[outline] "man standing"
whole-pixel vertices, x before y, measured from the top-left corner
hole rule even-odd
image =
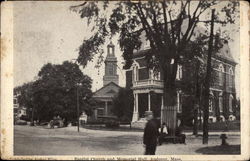
[[[157,144],[157,139],[159,135],[159,131],[158,130],[160,126],[159,120],[153,118],[153,113],[150,111],[146,111],[145,114],[148,121],[146,125],[144,130],[143,143],[146,146],[145,155],[155,155],[156,148]]]

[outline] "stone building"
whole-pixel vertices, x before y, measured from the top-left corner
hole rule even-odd
[[[149,43],[142,43],[142,49],[133,53],[133,62],[130,68],[126,72],[126,87],[133,89],[134,99],[134,108],[132,122],[134,123],[145,122],[145,111],[151,111],[158,117],[169,117],[162,115],[163,103],[163,84],[161,71],[157,74],[153,73],[153,70],[148,68],[146,64],[147,64],[145,57],[148,53],[149,49]],[[213,84],[211,85],[210,92],[209,121],[213,122],[227,119],[231,120],[235,119],[234,113],[234,108],[235,104],[234,101],[236,96],[235,87],[235,69],[236,63],[231,55],[229,47],[226,41],[225,43],[218,53],[215,54],[212,58],[212,65],[213,69],[212,73],[214,73]],[[185,95],[182,91],[180,87],[178,89],[178,84],[185,82],[186,78],[189,77],[189,73],[185,71],[181,65],[178,65],[177,76],[176,74],[177,94],[177,107],[176,111],[177,115],[183,113],[183,102]]]
[[[103,87],[98,90],[94,93],[93,97],[98,103],[97,107],[95,107],[94,112],[94,116],[93,116],[96,120],[99,117],[113,116],[111,109],[112,109],[113,105],[113,99],[119,91],[121,87],[117,84],[119,84],[119,77],[117,73],[117,59],[115,55],[115,47],[111,42],[107,47],[107,56],[105,60],[105,73],[103,77]]]

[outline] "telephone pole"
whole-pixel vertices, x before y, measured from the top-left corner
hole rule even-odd
[[[209,108],[209,103],[210,89],[211,71],[211,58],[213,50],[213,40],[214,22],[214,15],[215,9],[212,9],[211,24],[211,28],[209,42],[208,50],[207,65],[206,75],[205,82],[205,88],[204,109],[204,113],[203,130],[203,144],[208,144],[208,126]]]

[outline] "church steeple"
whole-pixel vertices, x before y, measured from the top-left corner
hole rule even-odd
[[[117,58],[115,56],[115,47],[112,43],[111,41],[110,44],[107,45],[107,56],[105,60],[105,75],[103,77],[103,84],[104,86],[109,83],[112,82],[116,83],[118,86],[119,82],[119,76],[117,74]]]

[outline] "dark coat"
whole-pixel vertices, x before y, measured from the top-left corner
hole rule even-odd
[[[152,119],[148,121],[145,127],[144,132],[143,140],[143,144],[148,145],[155,145],[156,147],[157,143],[157,139],[159,135],[159,120],[155,119]]]

